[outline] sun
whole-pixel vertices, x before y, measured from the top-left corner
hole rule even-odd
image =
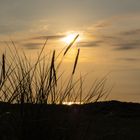
[[[70,34],[68,35],[64,38],[63,39],[64,42],[68,44],[69,44],[74,40],[77,35],[76,33],[74,34]],[[79,41],[81,39],[79,38],[76,40]]]

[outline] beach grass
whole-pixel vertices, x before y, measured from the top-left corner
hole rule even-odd
[[[66,79],[65,85],[61,83],[62,81],[63,73],[60,74],[59,71],[60,65],[63,65],[63,61],[68,52],[73,45],[76,41],[79,36],[78,34],[69,45],[63,50],[62,50],[58,56],[56,56],[56,50],[53,51],[49,60],[45,58],[48,56],[43,56],[43,52],[48,40],[46,39],[42,47],[40,52],[37,57],[35,63],[30,62],[24,51],[20,52],[13,41],[12,42],[13,49],[9,48],[10,56],[6,56],[6,54],[2,53],[2,59],[0,67],[0,101],[4,102],[22,104],[26,103],[39,104],[62,104],[68,102],[77,103],[81,104],[95,102],[108,95],[109,91],[105,88],[107,77],[97,80],[95,80],[92,86],[87,93],[83,95],[84,76],[80,75],[81,76],[75,79],[75,74],[76,68],[78,64],[78,60],[80,53],[80,49],[78,48],[73,65],[73,69],[68,79]],[[59,57],[61,57],[59,62],[57,61]]]

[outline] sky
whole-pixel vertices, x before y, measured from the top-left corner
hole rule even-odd
[[[101,77],[109,73],[108,77],[109,85],[113,85],[113,89],[111,94],[109,98],[111,100],[118,100],[125,101],[140,102],[140,0],[0,0],[0,44],[1,50],[6,49],[5,41],[10,42],[12,39],[19,47],[21,46],[28,52],[33,55],[35,51],[38,51],[43,44],[45,39],[49,38],[48,44],[50,48],[56,49],[60,49],[65,46],[66,42],[62,42],[64,37],[72,33],[80,35],[80,40],[76,43],[74,47],[71,51],[67,59],[65,67],[67,67],[73,62],[73,58],[76,52],[76,47],[80,48],[81,52],[78,67],[78,72],[87,73],[91,73],[87,82],[91,83],[97,77]]]

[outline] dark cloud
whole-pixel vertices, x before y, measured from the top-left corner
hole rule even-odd
[[[65,35],[51,35],[49,36],[39,36],[31,38],[29,39],[34,40],[42,40],[49,39],[54,40],[59,39],[65,37]]]
[[[131,36],[136,35],[140,34],[140,29],[133,29],[135,30],[126,31],[121,34],[124,35],[128,35],[130,36],[133,35]]]
[[[101,28],[105,28],[109,26],[111,26],[111,22],[105,21],[100,23],[99,23],[95,25],[95,27],[101,29]]]
[[[127,61],[133,61],[131,62],[136,61],[134,62],[139,61],[140,61],[140,58],[119,58],[116,60]]]
[[[104,39],[102,40],[112,41],[116,41],[121,40],[120,36],[116,35],[101,35],[100,38]]]
[[[129,37],[121,34],[117,32],[113,34],[112,32],[111,34],[107,33],[99,34],[95,37],[99,40],[95,41],[92,41],[92,40],[88,42],[81,42],[80,45],[82,47],[95,47],[100,46],[102,47],[104,45],[109,47],[111,46],[113,50],[122,51],[133,50],[137,49],[136,50],[140,49],[140,42],[139,35],[137,35],[134,37]],[[131,30],[131,33],[135,34],[139,32],[140,32],[140,30],[136,30],[134,31],[133,29],[133,33]],[[91,34],[93,33],[89,33],[89,35]]]
[[[100,45],[100,43],[104,43],[103,42],[102,40],[97,40],[99,41],[93,41],[85,42],[81,42],[79,43],[80,47],[96,47]]]
[[[117,44],[119,43],[117,42],[121,43],[119,42],[123,42],[122,38],[116,34],[117,35],[103,35],[99,36],[99,39],[103,40],[104,43],[108,45]]]
[[[128,43],[123,43],[123,42],[119,44],[114,45],[116,46],[115,50],[129,50],[140,49],[140,41],[138,40],[133,41]]]
[[[135,46],[123,45],[114,49],[115,50],[121,51],[126,50],[131,50],[139,48]]]
[[[42,46],[44,45],[41,43],[26,43],[21,46],[25,47],[27,49],[37,49],[41,47]]]

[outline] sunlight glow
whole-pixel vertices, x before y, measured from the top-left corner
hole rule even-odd
[[[83,102],[79,103],[81,102],[63,102],[63,105],[70,105],[68,106],[75,104],[80,105],[78,104],[83,104]]]
[[[70,34],[68,35],[64,38],[63,39],[64,42],[68,44],[70,44],[74,39],[78,33],[76,34],[77,33],[73,34]],[[80,40],[79,36],[77,40],[79,43]]]

